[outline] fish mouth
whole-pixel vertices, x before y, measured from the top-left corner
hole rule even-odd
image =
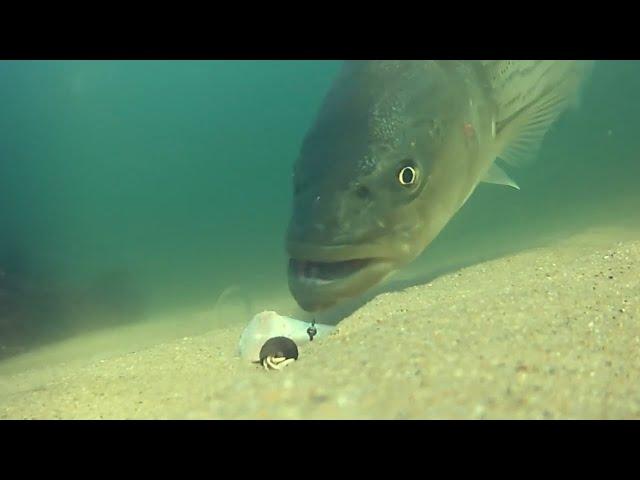
[[[367,257],[343,258],[341,250],[330,250],[334,258],[308,257],[291,257],[289,261],[288,275],[290,291],[301,308],[311,312],[328,308],[346,299],[357,296],[379,282],[392,271],[392,261],[379,257]]]
[[[376,259],[358,259],[334,262],[319,262],[303,260],[290,259],[289,268],[295,277],[303,281],[321,284],[325,284],[340,280],[356,273],[371,264]]]

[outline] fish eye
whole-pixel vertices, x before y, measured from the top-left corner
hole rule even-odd
[[[414,166],[410,165],[403,165],[398,172],[397,178],[401,185],[407,187],[413,185],[417,182],[418,176],[418,171]]]

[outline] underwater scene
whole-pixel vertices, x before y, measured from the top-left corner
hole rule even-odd
[[[640,61],[579,60],[432,60],[340,61],[318,60],[0,61],[0,419],[639,419],[640,411]]]

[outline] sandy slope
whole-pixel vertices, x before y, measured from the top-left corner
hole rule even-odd
[[[441,277],[428,284],[380,295],[343,321],[334,335],[303,348],[300,360],[282,372],[266,372],[235,357],[235,347],[243,325],[233,325],[198,335],[151,345],[141,343],[128,351],[112,351],[110,355],[39,367],[24,363],[20,369],[0,365],[0,418],[640,418],[640,241],[606,233],[583,234],[550,247],[534,249],[473,266]]]

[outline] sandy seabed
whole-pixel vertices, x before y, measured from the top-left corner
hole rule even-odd
[[[73,361],[16,367],[21,359],[0,363],[0,419],[372,419],[617,419],[640,418],[640,240],[589,232],[543,248],[532,249],[455,271],[422,285],[379,295],[341,322],[333,335],[301,347],[299,360],[280,372],[267,372],[236,357],[237,340],[245,325],[239,323],[198,334],[149,344],[141,343],[135,348]],[[134,335],[132,329],[107,333],[115,338]],[[138,326],[138,335],[144,336],[144,326]],[[100,338],[94,340],[99,351]]]

